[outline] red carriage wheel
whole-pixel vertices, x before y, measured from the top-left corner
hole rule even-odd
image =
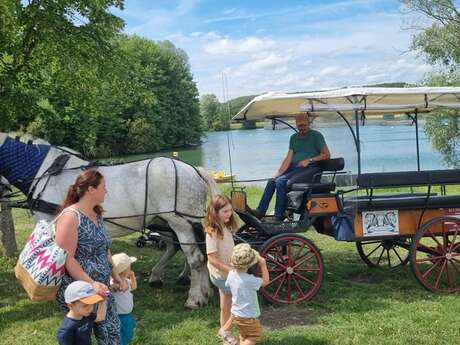
[[[321,254],[318,248],[309,240],[303,236],[295,234],[282,234],[268,240],[260,249],[260,253],[266,260],[269,273],[270,281],[268,285],[261,289],[262,295],[268,300],[273,303],[280,304],[292,304],[307,301],[314,297],[321,285],[324,273],[324,266]]]
[[[433,219],[421,226],[416,235],[411,250],[411,266],[417,280],[427,289],[436,292],[449,293],[460,292],[460,218],[450,217],[439,217]]]

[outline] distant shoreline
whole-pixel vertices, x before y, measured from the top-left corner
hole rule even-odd
[[[372,119],[365,118],[365,125],[382,126],[413,126],[412,120],[407,118],[386,120],[382,118],[370,118]],[[341,127],[346,126],[346,122],[342,120],[332,121],[322,121],[317,119],[312,123],[312,128],[324,128]],[[257,121],[254,128],[243,128],[241,124],[231,124],[230,130],[243,130],[259,129],[263,128],[268,130],[272,130],[272,124],[270,120]],[[277,130],[284,129],[289,129],[289,126],[278,122],[275,129]],[[419,126],[424,126],[426,119],[419,119],[418,122]],[[295,121],[287,121],[291,126],[295,127]],[[355,123],[351,123],[353,127]],[[362,125],[361,121],[359,125]]]

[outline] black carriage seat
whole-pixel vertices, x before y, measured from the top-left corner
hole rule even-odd
[[[440,196],[436,195],[427,197],[429,195],[421,196],[422,195],[414,196],[382,195],[384,196],[375,196],[371,199],[369,198],[353,198],[344,200],[344,210],[357,209],[358,211],[373,210],[379,210],[398,209],[402,210],[421,209],[428,208],[426,209],[445,208],[456,208],[460,207],[460,196]]]
[[[360,188],[372,189],[373,188],[395,187],[406,186],[424,186],[435,185],[456,184],[460,184],[460,169],[451,169],[447,170],[438,170],[418,171],[396,172],[370,173],[365,173],[358,176],[357,183]]]
[[[343,170],[345,165],[344,159],[340,157],[341,158],[336,158],[319,161],[318,164],[319,171],[314,175],[312,181],[302,181],[302,176],[298,174],[292,179],[287,182],[286,188],[287,192],[292,191],[311,191],[312,194],[317,194],[328,193],[336,189],[335,178],[336,172]],[[329,172],[333,173],[332,180],[329,182],[321,182],[321,177],[323,172]],[[305,177],[307,179],[311,178],[311,174],[306,174]]]
[[[359,211],[368,210],[402,209],[445,208],[455,208],[460,207],[460,195],[437,195],[432,193],[429,187],[426,193],[413,193],[373,195],[373,190],[377,188],[403,187],[422,186],[430,187],[434,185],[460,184],[460,169],[446,170],[415,171],[403,172],[369,173],[358,175],[357,181],[358,187],[372,191],[370,195],[345,199],[344,204],[345,209],[354,208]]]

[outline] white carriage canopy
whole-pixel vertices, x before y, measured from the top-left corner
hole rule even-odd
[[[300,112],[306,112],[314,116],[319,116],[327,114],[335,114],[339,112],[344,116],[358,113],[366,115],[424,113],[439,108],[460,108],[460,87],[425,87],[403,88],[363,87],[356,88],[346,88],[331,90],[300,93],[268,93],[255,97],[232,118],[233,121],[256,120],[262,120],[266,118],[282,118],[291,117]]]

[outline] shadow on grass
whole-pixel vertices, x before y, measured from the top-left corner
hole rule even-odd
[[[417,282],[412,273],[410,265],[393,269],[369,268],[360,258],[357,253],[349,251],[326,250],[322,250],[325,267],[325,274],[320,291],[307,305],[316,306],[331,312],[351,311],[356,312],[362,312],[384,308],[390,303],[399,302],[409,303],[426,299],[434,295],[426,290]]]
[[[0,308],[6,306],[15,304],[22,300],[29,298],[26,293],[23,289],[20,283],[16,278],[14,274],[14,268],[9,268],[9,271],[0,271]]]
[[[33,302],[23,301],[23,302],[8,306],[4,305],[3,300],[0,309],[0,320],[3,322],[0,322],[0,333],[5,330],[11,327],[13,323],[27,321],[34,322],[51,317],[56,315],[63,316],[63,314],[59,313],[58,308],[56,303],[52,301],[50,302]],[[4,308],[9,310],[1,310]]]
[[[303,336],[299,335],[283,335],[274,339],[266,340],[261,343],[261,345],[288,345],[286,344],[293,345],[325,345],[332,344],[329,342],[324,340],[316,339],[310,339],[307,335]]]

